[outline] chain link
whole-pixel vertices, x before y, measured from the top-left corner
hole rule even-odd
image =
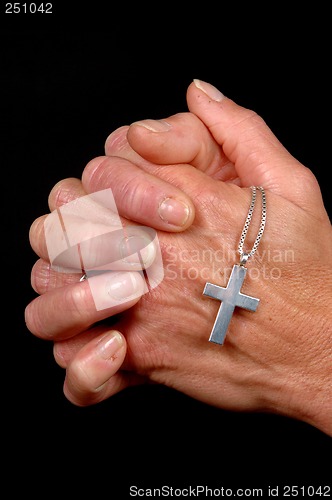
[[[253,256],[257,249],[263,234],[265,228],[266,220],[266,197],[264,188],[260,186],[251,186],[252,195],[251,202],[248,213],[241,235],[238,248],[238,251],[240,255],[240,264],[243,265],[245,264],[249,257]],[[257,195],[257,190],[261,191],[261,196],[262,200],[261,205],[261,221],[259,229],[255,240],[251,250],[247,253],[243,251],[243,247],[252,218],[255,206]]]

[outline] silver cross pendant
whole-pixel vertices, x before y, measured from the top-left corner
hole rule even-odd
[[[257,308],[260,300],[241,293],[241,288],[246,275],[247,269],[242,265],[234,265],[226,288],[207,282],[202,293],[221,302],[210,336],[209,341],[219,344],[223,344],[225,339],[227,330],[235,308],[238,307],[255,312]]]

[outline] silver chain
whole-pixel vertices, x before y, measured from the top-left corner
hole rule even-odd
[[[252,195],[250,207],[248,213],[241,235],[238,247],[238,251],[240,255],[240,265],[245,265],[249,257],[251,257],[256,252],[264,231],[266,222],[266,198],[264,188],[260,186],[259,187],[251,186]],[[261,191],[261,196],[262,200],[261,205],[261,220],[259,229],[254,243],[250,252],[244,252],[243,248],[246,237],[252,218],[255,206],[257,190]]]

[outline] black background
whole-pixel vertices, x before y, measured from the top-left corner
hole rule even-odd
[[[164,486],[183,487],[202,485],[210,487],[257,488],[331,484],[331,438],[304,423],[272,415],[231,413],[209,407],[164,387],[137,387],[126,391],[97,406],[81,409],[70,404],[62,394],[64,372],[53,362],[52,345],[32,336],[24,325],[24,308],[35,295],[30,286],[30,270],[36,258],[29,246],[28,233],[32,220],[48,211],[47,200],[49,191],[58,180],[71,176],[79,177],[86,163],[103,152],[104,141],[109,133],[119,126],[144,118],[163,118],[186,109],[185,92],[193,78],[207,80],[239,103],[260,113],[284,145],[318,177],[326,205],[331,215],[329,179],[330,163],[330,38],[324,11],[297,12],[295,16],[273,8],[268,12],[236,11],[228,14],[224,8],[187,7],[181,20],[175,7],[148,8],[144,11],[127,6],[121,11],[94,5],[76,8],[57,5],[52,16],[4,15],[4,1],[1,14],[1,144],[4,149],[1,158],[3,241],[3,306],[2,310],[3,368],[3,443],[2,450],[11,489],[45,498],[49,493],[83,493],[117,499],[129,498],[129,485],[152,488]]]

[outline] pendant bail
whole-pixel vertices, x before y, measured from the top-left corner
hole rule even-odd
[[[244,267],[250,256],[248,253],[242,253],[240,257],[240,261],[239,265],[243,267]]]

